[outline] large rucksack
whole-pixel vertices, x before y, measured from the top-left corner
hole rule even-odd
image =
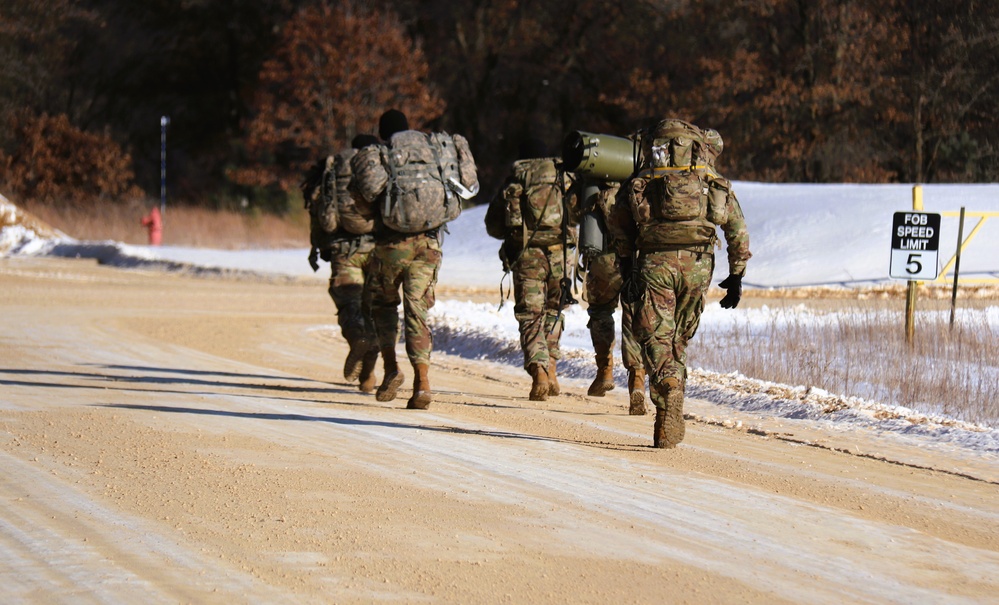
[[[565,216],[562,187],[559,173],[553,158],[530,158],[516,161],[513,165],[513,179],[503,190],[505,226],[509,229],[517,229],[523,233],[523,245],[542,246],[549,246],[560,242]]]
[[[331,242],[331,236],[337,229],[339,225],[335,191],[335,184],[332,176],[334,160],[333,155],[315,163],[307,172],[300,186],[303,194],[305,209],[309,212],[310,220],[310,242],[313,247],[320,249],[327,249]]]
[[[309,212],[311,221],[320,229],[331,232],[336,230],[338,226],[338,218],[332,172],[335,157],[330,156],[322,160],[317,161],[307,172],[300,186],[303,194],[305,209]]]
[[[462,199],[468,199],[478,191],[478,181],[474,161],[466,140],[462,136],[443,133],[424,134],[418,131],[409,130],[393,134],[388,147],[365,147],[352,164],[354,171],[354,190],[369,204],[384,192],[379,210],[383,224],[390,229],[404,233],[420,233],[434,229],[458,217],[461,212]]]
[[[351,162],[358,152],[353,147],[335,155],[331,173],[335,181],[335,194],[339,226],[344,230],[352,234],[359,235],[371,233],[374,229],[375,224],[374,215],[369,205],[358,204],[349,189],[353,176]]]
[[[640,168],[638,176],[628,183],[629,201],[634,219],[639,226],[639,245],[652,248],[676,245],[709,244],[715,241],[715,226],[725,223],[727,197],[731,187],[729,182],[717,176],[709,164],[710,157],[703,132],[700,128],[678,119],[667,119],[640,134]]]

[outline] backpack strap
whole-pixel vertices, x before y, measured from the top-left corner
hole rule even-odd
[[[388,165],[389,178],[388,183],[385,189],[385,198],[383,206],[383,216],[388,216],[391,212],[393,204],[393,192],[397,187],[398,170],[393,161],[391,161],[391,157],[387,157],[388,161],[383,161],[383,163]]]
[[[563,276],[560,282],[560,297],[558,315],[549,334],[553,333],[558,325],[564,322],[564,309],[573,304],[578,304],[578,300],[573,297],[572,292],[576,279],[569,277],[570,266],[569,261],[569,243],[568,239],[569,229],[569,213],[568,208],[563,208],[562,226]],[[565,191],[564,172],[559,168],[556,178],[559,191]],[[561,204],[565,204],[566,196],[563,192]],[[576,259],[573,259],[572,265],[575,270]]]
[[[432,135],[428,135],[428,141],[437,167],[439,178],[445,192],[445,206],[447,207],[454,202],[455,192],[448,184],[448,176],[445,174],[444,165],[441,160],[438,148],[439,145],[446,145],[446,143],[441,143],[440,138],[444,136],[448,137],[451,141],[453,147],[454,143],[450,135],[443,133],[436,133]],[[457,159],[457,150],[455,147],[455,156]]]

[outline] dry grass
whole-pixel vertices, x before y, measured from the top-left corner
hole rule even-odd
[[[308,216],[304,210],[298,210],[284,218],[252,211],[242,212],[222,210],[218,211],[195,207],[177,205],[167,207],[163,217],[163,245],[188,246],[221,249],[244,249],[305,247],[309,246]],[[113,240],[136,245],[148,244],[147,233],[140,221],[157,202],[136,202],[107,205],[98,212],[92,210],[41,205],[26,205],[24,209],[75,239],[89,241]]]
[[[949,323],[949,311],[919,312],[916,317],[916,341],[910,346],[904,340],[904,313],[897,304],[844,302],[838,311],[826,313],[808,312],[797,306],[772,309],[755,321],[748,313],[722,329],[705,326],[697,335],[689,356],[690,366],[725,373],[736,371],[754,378],[786,384],[817,387],[827,391],[905,407],[927,413],[942,413],[962,420],[995,426],[999,420],[999,330],[994,311],[970,309],[959,309],[953,331]]]

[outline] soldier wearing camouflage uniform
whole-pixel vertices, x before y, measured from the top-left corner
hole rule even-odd
[[[686,348],[697,329],[715,264],[716,228],[720,227],[726,239],[729,276],[719,284],[728,292],[721,302],[722,308],[735,308],[741,299],[742,279],[750,256],[748,234],[743,213],[729,182],[714,171],[714,160],[722,149],[722,138],[714,131],[705,131],[680,120],[668,119],[636,135],[640,141],[640,173],[621,186],[628,194],[627,212],[615,212],[615,220],[633,235],[619,240],[619,251],[626,268],[637,251],[633,276],[636,296],[632,331],[640,344],[650,384],[650,396],[657,409],[652,441],[655,448],[672,448],[682,441],[684,434],[683,404],[686,376]]]
[[[500,250],[504,270],[512,273],[515,302],[514,313],[518,322],[525,370],[533,377],[529,400],[542,401],[561,392],[557,377],[557,362],[560,357],[560,341],[564,320],[562,312],[567,304],[568,284],[566,279],[567,248],[575,245],[575,208],[563,194],[564,177],[543,141],[531,138],[520,145],[519,158],[511,167],[511,174],[491,202],[485,220],[488,234],[504,242]]]
[[[618,255],[608,247],[607,251],[587,253],[584,259],[586,273],[583,299],[587,302],[588,324],[597,366],[597,374],[588,390],[588,395],[601,397],[615,387],[613,372],[613,348],[615,340],[615,328],[613,315],[618,306],[624,281]],[[621,349],[623,362],[628,372],[629,415],[644,415],[646,411],[644,392],[645,388],[645,376],[640,349],[632,334],[632,304],[622,303]],[[601,183],[594,202],[605,224],[609,224],[613,209],[619,198],[620,186],[614,182]],[[613,239],[614,234],[607,234]]]
[[[350,348],[343,369],[344,378],[349,381],[359,380],[359,389],[364,392],[373,392],[375,384],[375,372],[378,350],[364,282],[370,272],[374,238],[370,233],[354,233],[347,229],[357,224],[348,220],[343,203],[333,200],[326,206],[320,203],[320,196],[325,194],[341,198],[346,195],[350,177],[349,171],[338,175],[334,166],[349,166],[349,162],[358,149],[378,142],[374,135],[358,135],[353,140],[350,148],[320,162],[313,167],[302,186],[311,219],[311,248],[309,258],[310,266],[317,272],[319,257],[331,264],[328,292],[337,310],[337,319],[342,333]],[[332,232],[323,226],[331,224],[330,216],[321,216],[324,212],[339,215],[331,221],[337,225]]]
[[[370,286],[372,315],[379,349],[383,358],[384,378],[376,392],[376,400],[384,402],[393,400],[405,378],[397,363],[395,347],[399,337],[399,303],[404,306],[404,328],[406,352],[414,370],[413,392],[407,403],[408,409],[427,409],[432,401],[432,394],[428,373],[433,341],[427,319],[429,310],[435,303],[435,288],[442,259],[441,234],[438,227],[415,233],[402,233],[389,228],[383,213],[376,235],[376,244],[373,254]],[[406,116],[397,110],[389,110],[380,117],[379,136],[388,143],[376,154],[355,157],[352,166],[357,187],[368,190],[368,195],[360,194],[381,209],[395,184],[388,177],[400,171],[399,167],[386,165],[394,145],[406,137],[421,134],[410,130]],[[452,139],[461,152],[462,185],[478,189],[474,163],[463,137],[455,134]],[[362,175],[383,175],[375,178],[365,177],[370,183],[362,183]],[[378,183],[380,177],[388,180]],[[430,184],[431,176],[424,180]],[[435,186],[444,186],[438,181]]]

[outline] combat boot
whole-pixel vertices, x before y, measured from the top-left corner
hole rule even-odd
[[[414,367],[415,372],[413,386],[413,393],[407,404],[407,409],[427,409],[432,401],[432,394],[428,374],[428,364],[415,364]]]
[[[365,393],[370,393],[375,391],[376,385],[375,370],[379,352],[376,347],[373,347],[364,355],[359,378],[359,390]]]
[[[683,384],[675,378],[667,378],[665,381],[655,386],[662,398],[666,400],[666,408],[656,407],[656,422],[652,432],[652,446],[663,449],[675,448],[682,440],[686,430],[683,424]]]
[[[404,381],[404,376],[398,366],[394,347],[387,347],[381,350],[383,361],[384,373],[383,380],[376,393],[376,400],[382,402],[392,401],[395,397],[398,389]]]
[[[671,447],[675,447],[668,444],[668,440],[666,436],[666,409],[662,407],[657,406],[653,435],[653,447],[659,449],[665,449]]]
[[[655,387],[665,401],[665,407],[657,407],[653,438],[655,448],[666,449],[673,448],[682,441],[685,435],[683,412],[684,390],[683,385],[673,377]]]
[[[350,348],[344,363],[343,374],[348,383],[358,380],[362,369],[363,359],[368,350],[375,345],[368,333],[363,328],[364,322],[363,315],[359,303],[347,303],[338,312],[342,333]]]
[[[358,341],[351,344],[350,348],[345,361],[343,371],[344,378],[349,382],[354,382],[360,377],[363,367],[363,360],[366,353],[370,347],[369,343],[365,341]]]
[[[557,360],[551,357],[547,369],[547,375],[549,386],[548,394],[552,396],[556,396],[560,394],[560,386],[557,379]]]
[[[532,401],[546,401],[550,391],[550,386],[547,372],[544,366],[538,363],[534,363],[529,366],[529,371],[533,380],[529,398]]]
[[[645,415],[647,411],[645,403],[645,374],[644,369],[640,368],[628,369],[629,409],[629,415]]]
[[[587,392],[588,396],[603,397],[605,393],[615,388],[613,373],[613,355],[609,348],[605,350],[602,345],[596,352],[597,373]]]

